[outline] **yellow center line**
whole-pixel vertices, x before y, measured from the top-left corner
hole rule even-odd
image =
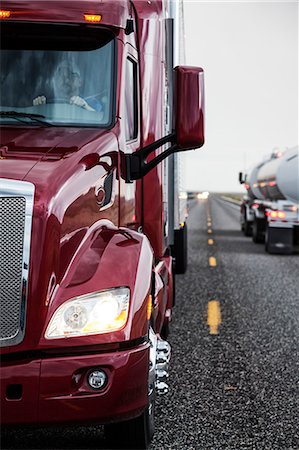
[[[212,239],[208,239],[208,245],[213,245],[214,244],[214,240]]]
[[[218,328],[222,321],[221,319],[221,315],[220,302],[217,300],[212,300],[208,302],[207,319],[207,323],[210,328],[210,334],[213,335],[217,335],[218,333]]]
[[[209,257],[209,264],[211,267],[215,267],[217,266],[217,262],[215,257]]]

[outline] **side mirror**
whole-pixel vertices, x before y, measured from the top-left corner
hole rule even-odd
[[[123,178],[128,182],[142,178],[145,175],[153,168],[167,157],[173,153],[197,148],[201,147],[204,143],[204,76],[203,69],[195,67],[183,66],[177,66],[174,70],[174,89],[173,94],[174,102],[173,106],[174,112],[173,129],[172,133],[131,154],[122,154]],[[172,144],[167,149],[152,159],[147,160],[150,154],[166,143]]]
[[[201,147],[204,143],[204,73],[202,68],[185,66],[177,66],[174,70],[175,75],[174,80],[174,98],[175,120],[176,143],[178,147],[178,151],[187,150]]]
[[[243,173],[241,172],[239,172],[239,182],[240,184],[244,184],[245,180],[244,181]]]

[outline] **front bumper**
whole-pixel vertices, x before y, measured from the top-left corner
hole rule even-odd
[[[103,423],[124,420],[140,415],[148,402],[149,344],[143,344],[138,347],[124,351],[78,356],[52,357],[8,363],[2,362],[1,372],[1,408],[2,424],[8,425],[25,424],[41,424],[84,423],[89,422]],[[108,374],[108,385],[101,391],[94,390],[88,385],[87,376],[90,371],[99,368],[103,370]]]

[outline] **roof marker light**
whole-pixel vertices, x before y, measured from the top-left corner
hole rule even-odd
[[[100,22],[102,20],[102,16],[101,15],[91,14],[84,14],[84,17],[85,21],[89,22],[96,23]]]
[[[10,17],[11,15],[11,11],[5,10],[0,10],[0,19],[6,19]]]

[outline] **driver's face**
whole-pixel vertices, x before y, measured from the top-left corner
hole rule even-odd
[[[60,67],[57,72],[56,77],[56,84],[59,91],[59,95],[69,97],[79,94],[79,90],[81,85],[81,79],[79,74],[73,71],[72,71],[71,67]]]

